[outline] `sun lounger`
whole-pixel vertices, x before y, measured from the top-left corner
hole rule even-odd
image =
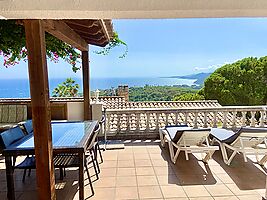
[[[209,145],[209,140],[208,138],[210,133],[210,129],[194,129],[190,127],[184,125],[182,126],[177,126],[167,127],[164,129],[160,129],[161,144],[164,146],[165,141],[167,141],[169,146],[170,156],[173,163],[176,163],[176,161],[178,157],[180,152],[183,151],[185,152],[186,160],[190,160],[188,154],[191,153],[206,153],[206,155],[203,161],[206,162],[210,159],[215,151],[220,149],[216,146],[213,146]],[[177,149],[175,153],[174,154],[174,149]]]
[[[247,155],[255,155],[259,164],[263,165],[267,160],[267,128],[250,128],[242,127],[236,132],[231,131],[224,129],[217,128],[213,128],[211,131],[211,136],[213,137],[213,141],[217,141],[219,143],[221,150],[222,156],[224,161],[227,165],[231,165],[230,164],[237,153],[242,153],[244,158],[244,161],[247,162]],[[228,158],[227,150],[228,149],[232,150],[232,154]],[[263,155],[263,157],[260,161],[258,155]]]

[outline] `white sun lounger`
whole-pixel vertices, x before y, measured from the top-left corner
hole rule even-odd
[[[175,163],[181,151],[184,151],[185,153],[186,160],[190,160],[188,154],[191,153],[206,153],[206,155],[202,161],[206,162],[212,157],[213,153],[217,150],[219,150],[219,146],[210,146],[208,137],[210,133],[210,129],[193,129],[189,127],[183,125],[182,127],[180,126],[165,127],[164,129],[160,129],[160,131],[161,145],[164,146],[166,141],[168,142],[170,155],[172,162]],[[175,149],[177,149],[176,151],[175,153]]]
[[[263,165],[267,160],[267,128],[248,128],[242,127],[236,132],[231,131],[224,129],[217,128],[213,128],[211,131],[211,135],[214,137],[213,140],[218,142],[220,146],[223,159],[226,164],[229,165],[237,153],[242,153],[243,155],[244,161],[247,162],[247,155],[255,155],[257,160],[260,165]],[[228,149],[232,150],[232,153],[229,158],[226,149]],[[259,155],[263,155],[263,158],[259,160]]]

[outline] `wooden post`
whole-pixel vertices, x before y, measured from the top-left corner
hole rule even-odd
[[[24,20],[25,27],[26,39],[26,43],[28,55],[28,64],[30,84],[31,102],[34,133],[35,154],[36,158],[36,171],[37,179],[38,199],[41,200],[56,199],[55,188],[54,168],[53,163],[52,137],[51,124],[51,112],[50,108],[49,95],[48,78],[46,57],[45,38],[45,34],[42,23],[42,20]]]
[[[87,51],[82,51],[82,63],[83,81],[83,88],[84,106],[84,120],[88,120],[92,118],[91,114],[90,103],[90,90],[89,73],[89,52]]]

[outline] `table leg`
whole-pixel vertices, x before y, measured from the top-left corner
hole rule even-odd
[[[84,153],[79,153],[79,198],[80,200],[84,200],[84,158],[85,160],[84,156]]]
[[[7,189],[7,196],[8,200],[15,200],[14,181],[13,176],[14,170],[12,164],[12,157],[10,156],[5,156],[6,172]]]

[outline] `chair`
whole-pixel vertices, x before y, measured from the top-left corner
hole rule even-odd
[[[218,142],[220,146],[223,159],[225,163],[225,164],[230,165],[233,159],[237,153],[242,153],[243,155],[244,161],[247,162],[247,155],[255,155],[257,160],[260,165],[264,165],[264,164],[267,160],[267,128],[254,128],[242,127],[236,132],[231,131],[224,129],[215,128],[211,130],[211,136],[213,137],[213,141],[214,141]],[[228,149],[232,150],[232,154],[228,158],[227,150]],[[262,159],[260,161],[258,157],[260,155],[264,155]]]
[[[5,131],[0,134],[1,145],[3,149],[7,148],[16,142],[20,140],[25,136],[23,132],[19,126],[16,126],[16,127],[9,129]],[[16,165],[16,157],[13,157],[13,161],[12,165],[14,169],[24,169],[23,177],[22,182],[25,182],[25,178],[27,169],[31,170],[36,168],[35,163],[35,158],[33,157],[27,156],[20,164]],[[29,173],[30,175],[30,170]]]
[[[99,120],[100,129],[99,133],[101,132],[102,135],[104,133],[104,141],[106,144],[106,137],[104,128],[106,119],[104,114],[103,116],[102,114],[102,117],[100,121]],[[99,142],[98,140],[98,136],[96,139],[95,145],[96,153],[95,157],[96,155],[96,160],[97,158],[97,151],[99,152],[99,156],[100,156],[101,163],[103,163],[103,159],[102,155],[101,150],[104,151],[105,151],[105,146],[104,148],[100,148]]]
[[[210,129],[205,128],[201,129],[193,129],[184,125],[182,126],[177,126],[167,127],[164,129],[160,129],[162,136],[160,137],[164,136],[163,140],[168,142],[171,160],[175,164],[179,155],[180,151],[184,151],[185,153],[186,160],[190,160],[188,154],[191,153],[206,153],[206,155],[202,161],[206,162],[211,158],[215,151],[220,149],[216,146],[210,146],[208,137],[210,133]],[[174,148],[176,148],[177,149],[175,153],[174,152]]]
[[[91,162],[89,161],[90,157],[96,174],[96,178],[99,179],[98,173],[99,175],[100,171],[100,168],[97,159],[97,152],[98,150],[96,144],[99,142],[96,142],[97,137],[101,129],[101,126],[98,124],[95,129],[94,132],[90,138],[90,142],[91,141],[87,148],[87,150],[85,154],[87,162],[87,163]]]
[[[32,120],[28,120],[24,123],[22,123],[23,128],[26,134],[32,134],[33,133],[33,129]]]

